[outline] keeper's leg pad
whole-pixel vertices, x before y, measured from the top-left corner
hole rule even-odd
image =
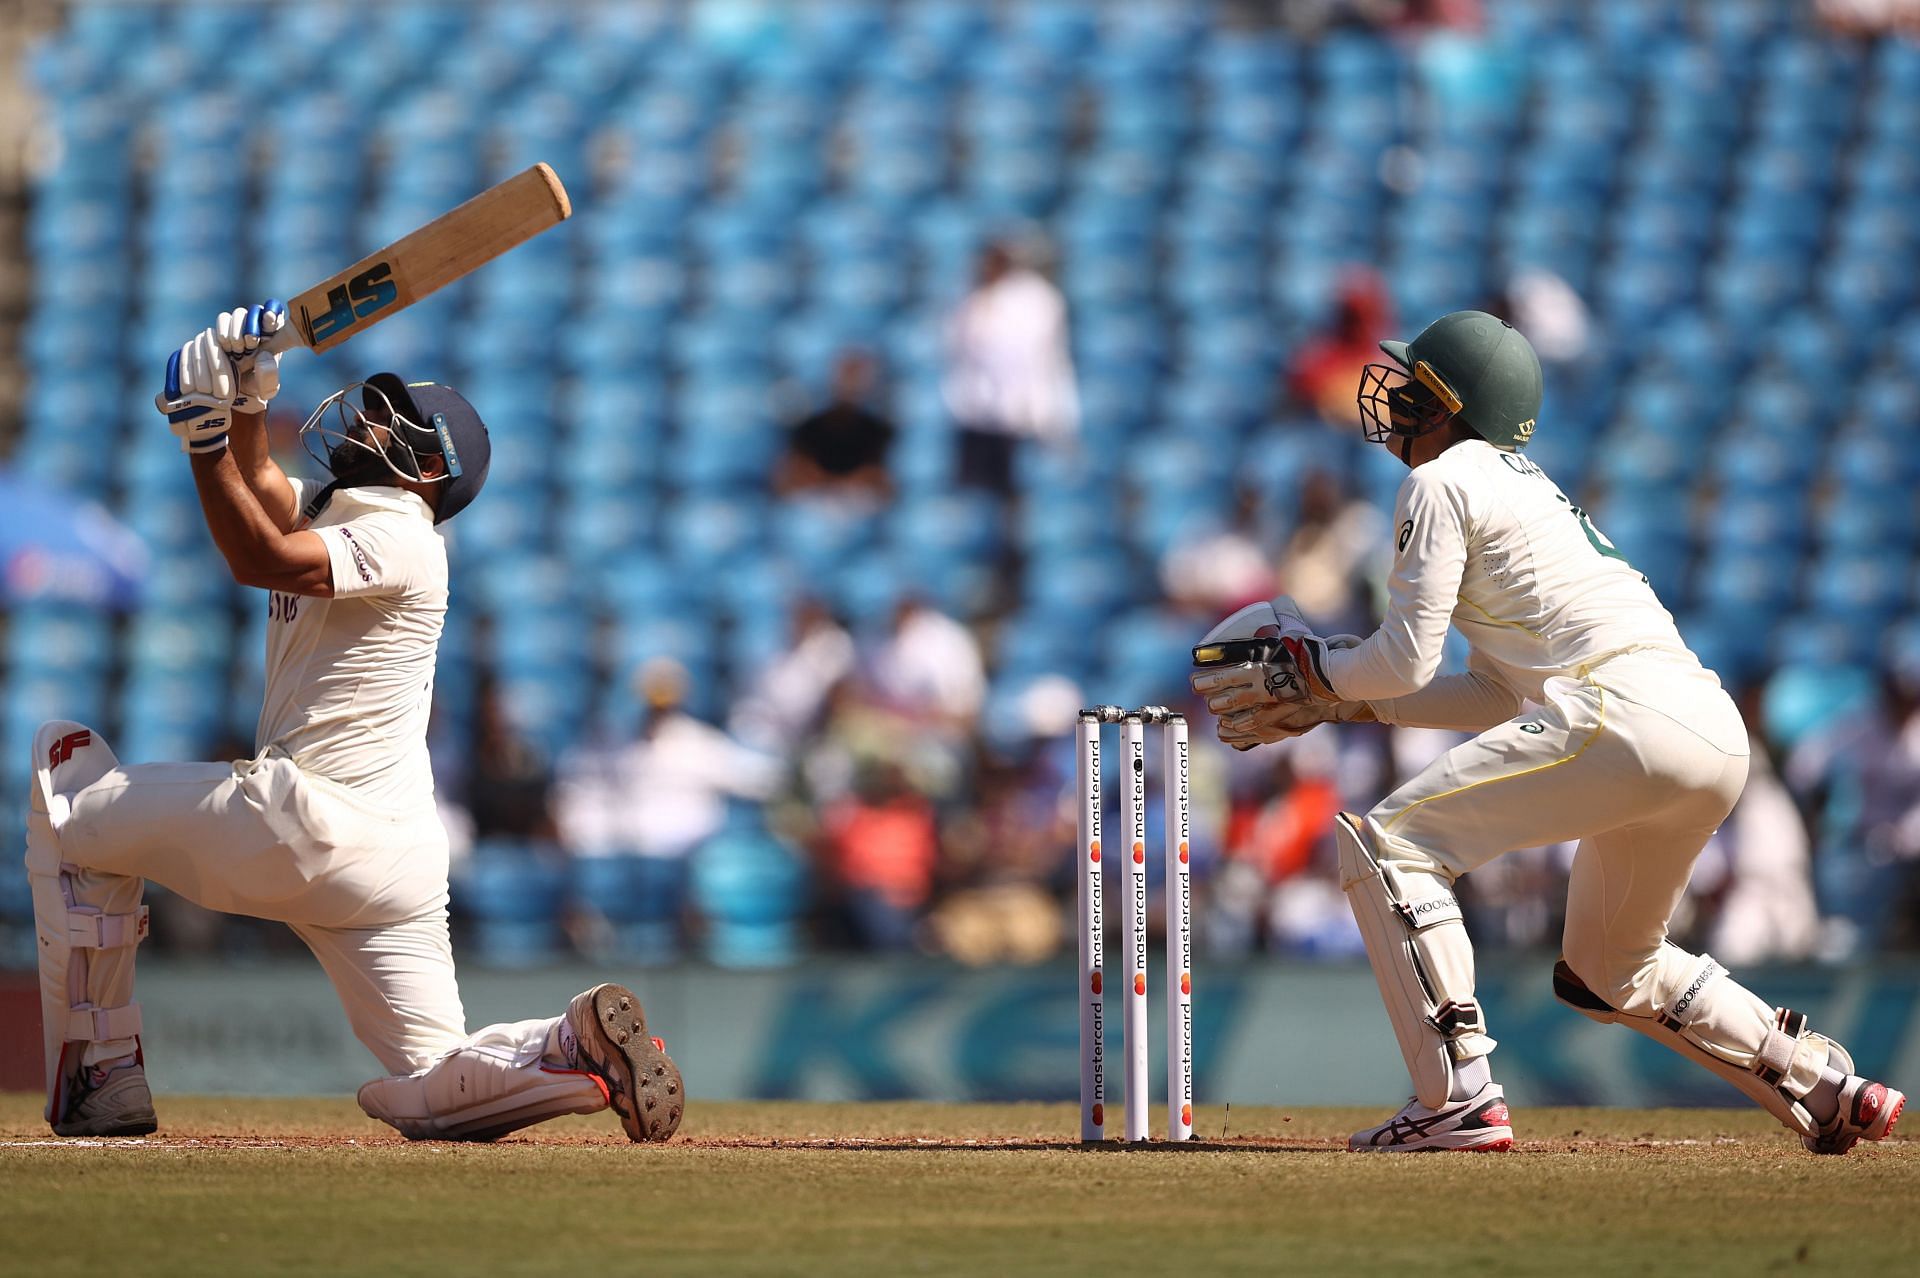
[[[1419,1102],[1435,1110],[1449,1102],[1455,1063],[1489,1054],[1497,1044],[1487,1033],[1484,1015],[1474,996],[1473,954],[1459,905],[1446,878],[1422,868],[1385,862],[1377,855],[1371,835],[1360,819],[1342,812],[1335,821],[1342,885],[1354,914]]]
[[[492,1026],[480,1031],[424,1071],[372,1080],[361,1087],[356,1095],[363,1112],[390,1125],[410,1139],[492,1141],[519,1129],[563,1115],[594,1113],[609,1106],[607,1087],[589,1073],[557,1067],[543,1059],[551,1019]]]
[[[1819,1125],[1801,1102],[1827,1068],[1852,1075],[1852,1058],[1838,1043],[1808,1029],[1805,1015],[1783,1008],[1770,1009],[1731,978],[1711,956],[1696,957],[1676,990],[1661,1000],[1653,1016],[1619,1011],[1584,982],[1562,958],[1552,972],[1554,993],[1560,1001],[1598,1022],[1623,1024],[1659,1042],[1724,1079],[1802,1136],[1818,1135]]]
[[[148,932],[148,910],[141,902],[145,883],[139,878],[96,872],[66,863],[60,852],[59,832],[70,814],[70,797],[118,767],[118,760],[97,732],[73,721],[49,721],[37,729],[32,746],[33,782],[30,786],[26,862],[35,915],[40,982],[48,1122],[60,1123],[69,1103],[72,1079],[84,1066],[139,1052],[140,1010],[132,1000],[135,948]]]

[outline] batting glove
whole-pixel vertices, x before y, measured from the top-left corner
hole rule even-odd
[[[233,406],[235,412],[260,412],[279,390],[278,354],[267,347],[270,340],[287,322],[286,305],[276,298],[263,303],[234,309],[221,315],[214,327],[220,347],[233,359],[239,395]]]
[[[273,300],[263,305],[229,311],[168,358],[162,392],[156,398],[156,407],[167,416],[171,430],[181,439],[183,452],[210,453],[225,448],[233,414],[262,412],[279,387],[277,354],[260,346],[285,323],[285,305]]]

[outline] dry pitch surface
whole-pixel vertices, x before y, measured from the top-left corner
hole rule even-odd
[[[1740,1111],[1535,1110],[1516,1114],[1523,1146],[1510,1155],[1355,1156],[1342,1152],[1343,1133],[1377,1114],[1349,1110],[1202,1109],[1192,1148],[1084,1149],[1059,1139],[1074,1123],[1071,1106],[692,1104],[683,1132],[668,1146],[630,1146],[607,1115],[561,1121],[491,1146],[403,1143],[345,1101],[161,1098],[162,1135],[138,1141],[53,1141],[39,1121],[39,1096],[0,1095],[0,1274],[454,1274],[885,1273],[1468,1273],[1728,1274],[1909,1272],[1920,1238],[1920,1141],[1895,1139],[1836,1159],[1809,1157],[1762,1115]]]

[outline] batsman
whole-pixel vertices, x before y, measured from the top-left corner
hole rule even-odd
[[[1193,686],[1217,716],[1221,740],[1242,749],[1298,735],[1323,722],[1366,720],[1474,732],[1363,815],[1336,818],[1340,873],[1416,1094],[1391,1120],[1350,1137],[1353,1151],[1502,1150],[1513,1144],[1509,1109],[1490,1062],[1496,1043],[1475,992],[1474,958],[1453,885],[1460,876],[1510,850],[1577,840],[1554,994],[1581,1014],[1649,1036],[1726,1080],[1787,1125],[1813,1153],[1838,1154],[1889,1134],[1905,1102],[1902,1093],[1858,1075],[1848,1053],[1795,1012],[1762,1002],[1709,956],[1680,949],[1666,935],[1696,856],[1736,803],[1748,771],[1748,736],[1733,701],[1688,648],[1646,580],[1525,453],[1543,400],[1540,362],[1523,335],[1496,317],[1468,310],[1441,317],[1410,342],[1382,342],[1390,362],[1367,366],[1357,395],[1366,439],[1390,448],[1409,469],[1396,498],[1394,559],[1383,621],[1372,635],[1318,637],[1286,599],[1241,609],[1196,646]],[[1465,673],[1435,678],[1449,624],[1471,644]]]
[[[302,440],[333,475],[324,487],[288,477],[268,454],[263,412],[280,384],[273,338],[288,318],[275,302],[229,311],[169,358],[158,405],[188,458],[209,533],[237,581],[268,592],[266,687],[253,758],[227,763],[120,764],[97,730],[72,721],[47,722],[36,733],[26,855],[38,941],[48,1120],[60,1136],[119,1136],[152,1133],[158,1124],[144,1068],[141,1010],[134,998],[136,949],[149,930],[143,883],[149,878],[210,909],[286,922],[315,954],[334,985],[353,1030],[386,1072],[359,1090],[361,1108],[411,1138],[488,1140],[559,1114],[615,1109],[631,1140],[667,1140],[684,1109],[680,1075],[629,989],[605,983],[576,996],[564,1014],[467,1031],[448,936],[448,839],[436,813],[426,737],[436,658],[449,592],[443,525],[477,498],[487,477],[491,444],[481,417],[453,388],[379,373],[328,396],[304,422]]]

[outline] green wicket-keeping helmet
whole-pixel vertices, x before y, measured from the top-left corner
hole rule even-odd
[[[1367,364],[1362,376],[1358,398],[1365,436],[1371,441],[1422,436],[1456,418],[1495,446],[1513,452],[1524,448],[1532,436],[1542,401],[1543,381],[1539,359],[1527,339],[1510,324],[1484,312],[1467,310],[1448,314],[1430,324],[1412,342],[1382,341],[1380,346],[1395,364]]]

